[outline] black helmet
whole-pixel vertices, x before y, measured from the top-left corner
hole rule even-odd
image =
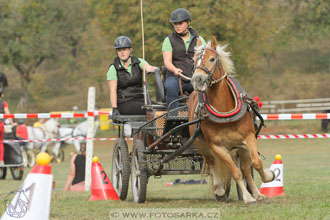
[[[24,124],[24,120],[23,119],[19,119],[18,122],[18,124],[21,124],[19,125]]]
[[[171,23],[178,22],[187,21],[191,21],[190,13],[185,9],[181,8],[177,8],[179,9],[174,10],[171,15],[170,20]]]
[[[114,42],[114,47],[115,49],[124,48],[130,48],[132,47],[132,43],[130,39],[131,38],[129,38],[126,36],[119,36]]]

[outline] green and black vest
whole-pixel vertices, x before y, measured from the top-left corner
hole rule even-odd
[[[112,65],[114,65],[115,68],[117,72],[117,79],[118,77],[117,86],[117,102],[118,104],[126,102],[133,99],[139,98],[143,98],[142,79],[142,71],[139,66],[140,61],[139,61],[136,57],[132,56],[131,57],[132,71],[131,69],[132,74],[129,73],[121,63],[118,57],[116,57]]]
[[[196,46],[197,42],[198,35],[196,31],[195,31],[191,28],[189,28],[190,36],[191,37],[189,47],[187,53],[186,50],[185,44],[182,38],[175,32],[174,32],[169,35],[168,36],[173,49],[172,54],[172,61],[174,65],[176,68],[180,68],[186,76],[191,77],[194,66],[193,60],[194,52],[194,47]],[[166,73],[166,78],[174,75],[173,73],[168,71],[167,75]]]

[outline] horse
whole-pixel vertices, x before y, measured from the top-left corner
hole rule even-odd
[[[59,129],[60,125],[57,119],[52,118],[43,123],[42,128],[36,127],[27,126],[28,132],[28,139],[31,140],[49,139],[58,137]],[[45,152],[50,142],[28,142],[27,147],[27,149],[37,149],[41,151],[41,152]]]
[[[195,129],[200,129],[201,134],[195,140],[194,145],[210,167],[210,172],[213,177],[213,188],[216,199],[222,201],[227,200],[226,190],[230,187],[230,178],[233,177],[242,192],[244,203],[252,203],[267,198],[260,193],[251,175],[251,171],[250,162],[252,161],[253,168],[258,171],[263,182],[271,182],[275,177],[274,173],[268,169],[263,169],[262,162],[258,154],[258,144],[255,135],[254,125],[247,107],[242,98],[244,91],[238,92],[236,87],[239,86],[229,82],[236,80],[231,77],[235,71],[233,63],[230,58],[230,53],[225,50],[228,45],[222,46],[218,45],[215,37],[207,45],[202,45],[199,41],[196,47],[193,61],[195,66],[191,80],[194,90],[190,96],[188,102],[188,118],[190,122],[199,117],[205,116],[205,119],[196,125],[191,125],[189,128],[190,135],[194,133]],[[236,166],[235,161],[234,151],[239,154],[240,169]],[[251,195],[246,188],[243,181],[243,174],[253,194]]]
[[[83,138],[87,137],[88,124],[88,120],[84,120],[86,121],[80,123],[75,127],[74,128],[64,127],[59,128],[59,138]],[[80,152],[80,144],[82,140],[77,139],[79,140],[67,140],[61,141],[56,143],[53,149],[53,151],[57,156],[59,152],[59,150],[63,144],[70,144],[75,146],[76,152]],[[97,119],[94,123],[93,137],[94,137],[96,133],[99,126],[99,122]]]

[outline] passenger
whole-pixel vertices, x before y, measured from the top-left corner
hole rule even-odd
[[[154,72],[157,67],[149,65],[145,60],[136,57],[132,55],[132,43],[130,39],[126,36],[119,36],[114,42],[114,47],[116,50],[117,56],[114,61],[110,66],[107,73],[107,78],[108,84],[110,91],[110,101],[112,108],[112,117],[114,117],[121,114],[126,115],[141,115],[145,114],[145,110],[140,107],[145,106],[144,100],[142,84],[143,86],[143,67],[146,72]]]
[[[2,119],[0,119],[0,166],[3,166],[4,164],[4,147],[3,143],[4,137],[4,120]],[[2,99],[3,97],[3,91],[1,87],[0,89],[0,113],[3,114],[10,114],[8,103],[4,100]],[[8,118],[9,121],[11,125],[15,126],[17,124],[15,123],[14,123],[12,118]]]
[[[43,129],[44,122],[47,120],[43,118],[39,119],[38,121],[33,124],[34,129],[35,128],[39,128]]]
[[[70,165],[70,172],[67,178],[67,180],[64,189],[66,191],[70,190],[73,191],[84,191],[85,189],[85,173],[86,153],[86,144],[84,141],[80,146],[80,154],[74,154],[72,157]]]
[[[164,64],[168,72],[165,77],[166,99],[167,105],[173,101],[179,98],[180,90],[179,84],[179,80],[178,76],[181,74],[191,77],[194,66],[193,61],[194,51],[194,47],[196,46],[198,37],[200,39],[202,44],[204,45],[205,41],[202,37],[198,35],[196,31],[190,27],[191,19],[190,14],[187,10],[182,8],[178,8],[171,13],[170,21],[173,25],[174,29],[174,32],[168,35],[165,39],[163,43],[162,48]],[[181,78],[182,90],[188,92],[189,94],[193,91],[193,87],[190,81],[185,80]],[[170,110],[179,106],[178,102],[173,104],[175,105],[171,105]]]
[[[25,121],[21,119],[19,120],[18,121],[18,125],[16,131],[16,138],[19,140],[27,140],[28,138],[28,131],[27,127],[24,122]],[[25,145],[27,143],[23,142],[18,143],[21,145]]]

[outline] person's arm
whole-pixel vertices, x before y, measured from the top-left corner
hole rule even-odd
[[[7,105],[6,107],[5,105],[4,109],[4,113],[7,114],[11,114]],[[11,124],[12,125],[16,125],[16,123],[14,123],[12,118],[8,118]]]
[[[146,72],[154,72],[157,67],[156,66],[152,66],[146,62],[145,63],[143,67],[144,68]]]
[[[117,89],[118,81],[117,72],[114,66],[115,65],[111,65],[108,70],[107,74],[107,78],[109,89],[110,95],[109,93],[110,101],[112,108],[117,108]]]
[[[72,158],[71,160],[70,171],[68,176],[67,179],[64,189],[64,191],[70,190],[71,185],[73,180],[75,176],[75,166],[74,162],[77,156],[77,154],[75,154]]]
[[[110,101],[112,108],[117,108],[117,80],[109,80],[108,82],[110,93]]]

